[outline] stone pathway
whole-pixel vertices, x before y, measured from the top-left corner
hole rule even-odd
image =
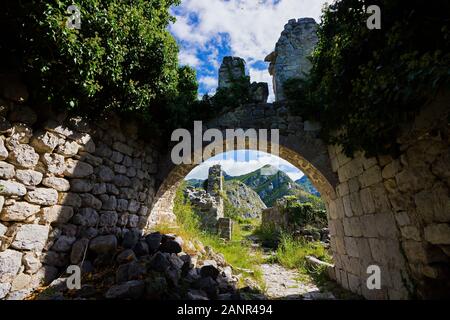
[[[287,269],[277,264],[262,264],[261,268],[266,285],[266,293],[269,299],[298,300],[324,300],[335,299],[332,293],[326,292],[321,292],[318,287],[311,283],[306,283],[298,280],[300,276],[297,271]]]

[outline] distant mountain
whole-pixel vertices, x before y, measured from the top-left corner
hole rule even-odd
[[[297,184],[285,173],[269,165],[267,165],[253,172],[244,175],[232,177],[228,175],[224,175],[226,181],[234,180],[242,182],[256,192],[267,207],[271,207],[277,199],[281,198],[287,195],[299,195],[305,193],[303,189]]]
[[[301,178],[295,181],[303,190],[307,192],[316,196],[320,197],[320,194],[307,177],[306,175]]]
[[[226,195],[226,199],[225,208],[227,213],[235,216],[234,218],[240,217],[243,218],[257,218],[261,216],[262,210],[267,208],[265,204],[258,195],[258,194],[249,187],[243,183],[237,180],[230,180],[225,182],[224,186],[224,190]]]
[[[206,180],[198,179],[188,179],[190,180],[186,180],[186,185],[189,186],[197,188],[202,188],[205,181]]]

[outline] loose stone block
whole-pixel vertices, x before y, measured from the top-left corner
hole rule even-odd
[[[88,163],[71,159],[66,160],[66,168],[64,172],[65,175],[74,178],[82,178],[86,177],[90,175],[94,172],[92,165],[88,164]]]
[[[11,181],[0,180],[0,194],[2,195],[15,196],[23,196],[28,192],[23,184]]]
[[[12,281],[20,270],[22,258],[22,253],[14,250],[8,249],[0,253],[0,283],[7,283]]]
[[[31,250],[42,251],[47,241],[49,230],[49,226],[30,224],[26,224],[19,227],[15,238],[11,246],[12,248],[22,250]]]
[[[0,161],[0,178],[5,179],[10,179],[14,177],[15,175],[15,170],[14,166],[6,162],[2,161]],[[0,140],[2,141],[1,138]]]
[[[48,177],[43,179],[42,184],[47,187],[52,188],[58,191],[64,192],[69,190],[70,189],[70,185],[69,181],[63,178],[53,177]]]
[[[54,206],[42,208],[42,211],[43,221],[47,223],[56,224],[64,224],[69,222],[72,217],[74,213],[72,206],[52,205]]]
[[[48,173],[53,174],[59,176],[63,174],[66,169],[65,160],[65,159],[62,155],[51,153],[45,153],[42,157],[42,158],[43,163],[47,166],[47,169]]]
[[[14,202],[12,205],[4,207],[0,215],[0,220],[5,221],[25,221],[30,217],[36,214],[40,211],[40,206],[31,204],[26,202]]]
[[[438,244],[449,245],[450,243],[450,225],[448,224],[440,223],[442,224],[436,224],[430,225],[425,227],[424,232],[424,234],[425,240],[433,244]]]
[[[35,190],[31,191],[30,191],[25,195],[25,199],[29,202],[41,205],[48,205],[48,206],[57,204],[58,200],[58,193],[56,190],[49,188],[36,188]]]
[[[28,186],[35,186],[41,183],[43,176],[44,175],[40,172],[32,170],[17,170],[16,173],[16,177],[19,181]]]
[[[37,152],[42,153],[52,153],[53,151],[59,143],[59,137],[51,132],[45,131],[46,132],[41,132],[37,133],[35,137],[34,136],[31,142],[31,145]]]

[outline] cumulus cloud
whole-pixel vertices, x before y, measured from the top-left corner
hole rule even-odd
[[[300,179],[304,174],[297,168],[288,162],[278,157],[263,152],[255,151],[248,151],[245,153],[238,151],[239,152],[230,151],[207,160],[195,168],[187,175],[185,179],[206,179],[208,175],[208,171],[210,167],[217,164],[221,165],[223,170],[228,174],[232,176],[237,176],[249,173],[259,169],[269,164],[284,172],[294,180],[294,181]]]
[[[218,81],[216,77],[210,76],[204,76],[199,79],[199,83],[204,85],[204,89],[205,88],[209,91],[210,91],[216,88],[218,84]]]
[[[263,81],[271,82],[266,66],[260,62],[273,50],[282,30],[289,19],[305,17],[312,17],[318,22],[325,0],[197,0],[184,0],[180,6],[173,9],[173,13],[177,19],[176,23],[171,25],[170,30],[179,41],[181,49],[180,54],[181,60],[198,68],[199,73],[202,73],[202,68],[218,68],[222,57],[220,53],[224,53],[242,57],[246,60],[251,74],[258,77]],[[198,61],[192,58],[193,51],[201,62],[200,66]],[[254,64],[259,62],[259,66],[255,68]],[[261,76],[263,70],[265,75]],[[262,72],[259,75],[256,71]]]

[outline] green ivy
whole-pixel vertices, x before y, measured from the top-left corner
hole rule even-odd
[[[374,1],[342,0],[334,3],[324,10],[318,32],[319,41],[311,59],[313,67],[309,76],[306,80],[291,80],[288,84],[287,94],[293,111],[307,118],[319,120],[323,126],[322,134],[328,142],[342,145],[347,155],[351,156],[355,151],[364,150],[369,155],[381,153],[395,153],[398,147],[395,141],[402,124],[412,119],[419,109],[443,87],[449,88],[450,78],[450,39],[449,22],[450,2],[445,0],[430,1],[414,0],[406,2],[398,0],[378,0]],[[368,15],[363,8],[369,5],[378,5],[381,9],[381,30],[369,30],[366,25]]]
[[[167,128],[166,118],[172,127],[187,119],[184,115],[196,113],[187,109],[196,107],[197,93],[197,83],[194,70],[178,66],[178,48],[175,40],[167,29],[168,23],[175,20],[168,11],[171,6],[179,4],[179,0],[53,0],[49,1],[27,0],[7,0],[2,6],[0,47],[2,54],[2,69],[8,66],[21,72],[31,92],[31,101],[34,105],[47,104],[74,112],[97,116],[106,111],[114,111],[134,116],[150,127]],[[66,28],[67,7],[73,4],[77,5],[81,12],[81,30]]]

